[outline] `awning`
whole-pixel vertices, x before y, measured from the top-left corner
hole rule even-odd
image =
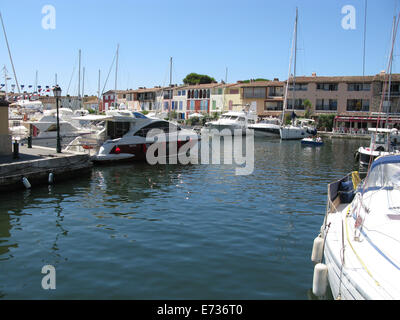
[[[386,121],[386,117],[387,116],[376,117],[378,116],[364,116],[366,117],[358,116],[353,116],[355,117],[347,116],[336,116],[335,119],[335,121],[349,122],[369,122]],[[400,117],[398,118],[390,117],[388,119],[387,118],[388,122],[396,123],[400,123]]]

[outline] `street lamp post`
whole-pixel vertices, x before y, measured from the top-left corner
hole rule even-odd
[[[57,153],[61,153],[61,143],[60,136],[59,117],[59,99],[61,95],[61,89],[57,84],[53,89],[54,96],[56,97],[56,101],[57,117]]]

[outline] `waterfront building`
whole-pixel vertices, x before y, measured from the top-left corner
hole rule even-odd
[[[239,80],[237,83],[230,86],[227,86],[224,91],[224,106],[223,110],[224,112],[231,111],[242,111],[243,107],[243,96],[241,93],[241,88],[243,83]]]
[[[307,114],[315,118],[325,114],[335,114],[335,130],[358,132],[356,131],[366,131],[370,127],[376,127],[378,116],[378,111],[382,112],[381,117],[388,112],[391,126],[400,125],[400,74],[393,74],[391,78],[390,102],[385,101],[381,110],[380,109],[383,88],[388,80],[389,75],[382,73],[372,76],[317,76],[315,72],[310,76],[300,76],[295,78],[295,90],[293,90],[293,83],[291,82],[288,89],[287,111],[294,111],[297,116],[304,116]],[[267,107],[263,115],[276,116],[277,112]],[[312,104],[307,111],[307,99]],[[286,81],[283,88],[284,93],[286,86]],[[380,126],[385,125],[381,122]],[[388,93],[388,87],[385,92]],[[259,116],[259,109],[257,108]]]
[[[157,86],[152,88],[140,87],[137,90],[133,90],[134,96],[133,95],[134,102],[134,110],[139,111],[157,111],[155,110],[161,111],[162,102],[163,96],[162,98],[163,89],[159,86]]]
[[[211,93],[210,98],[210,114],[217,113],[221,113],[225,110],[224,106],[228,104],[225,92],[226,93],[228,89],[229,88],[235,85],[236,84],[230,84],[220,83],[219,85],[214,87],[210,89]]]
[[[187,91],[186,86],[180,86],[175,88],[174,87],[173,93],[172,110],[176,111],[178,115],[178,119],[184,120],[188,118],[186,118],[187,106]]]
[[[103,101],[100,112],[102,112],[115,108],[117,108],[122,105],[128,106],[127,99],[127,94],[128,90],[110,90],[104,93],[103,94]]]
[[[206,114],[204,113],[210,114],[210,105],[211,89],[219,85],[216,83],[207,83],[209,84],[187,85],[180,89],[185,91],[186,99],[186,120],[191,113],[199,113]]]
[[[241,111],[247,104],[252,110],[256,110],[257,114],[260,118],[267,116],[280,116],[283,108],[283,100],[285,83],[276,78],[272,81],[257,81],[253,80],[245,81],[239,81],[235,84],[230,85],[226,88],[224,98],[225,102],[224,107],[224,111]]]

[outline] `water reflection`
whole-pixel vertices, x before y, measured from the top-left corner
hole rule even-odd
[[[281,141],[277,139],[266,139],[255,142],[255,171],[249,176],[235,176],[235,165],[176,165],[152,166],[141,163],[94,167],[89,178],[83,177],[49,186],[0,196],[0,297],[11,298],[47,297],[33,282],[31,277],[40,276],[40,269],[45,263],[57,266],[60,287],[56,291],[57,298],[145,298],[224,298],[253,299],[264,298],[305,299],[312,284],[312,264],[309,259],[312,242],[321,224],[326,204],[326,185],[353,169],[353,154],[359,142],[328,141],[319,149],[303,148],[299,141]]]

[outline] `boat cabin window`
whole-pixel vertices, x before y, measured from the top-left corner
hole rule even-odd
[[[235,120],[239,117],[235,116],[231,116],[230,118],[231,120]]]
[[[135,118],[146,119],[147,119],[147,117],[141,113],[139,112],[135,112],[133,113],[135,117]]]
[[[253,120],[249,119],[248,122],[249,124],[253,124],[256,122]]]
[[[110,139],[115,139],[120,138],[128,132],[130,128],[130,122],[118,122],[108,121],[107,126],[107,135],[108,137],[109,135]]]
[[[153,129],[159,129],[163,131],[165,133],[170,133],[175,132],[180,130],[180,128],[174,124],[166,121],[156,121],[138,130],[134,135],[137,136],[146,137],[149,131]]]
[[[246,118],[241,117],[240,116],[238,120],[241,121],[243,121],[244,123],[245,119]]]
[[[386,135],[384,134],[377,134],[375,139],[375,143],[378,144],[385,144],[386,142]]]
[[[400,189],[400,163],[386,163],[377,166],[371,170],[365,185],[365,190],[372,188],[372,190],[376,190],[376,188],[395,188]]]

